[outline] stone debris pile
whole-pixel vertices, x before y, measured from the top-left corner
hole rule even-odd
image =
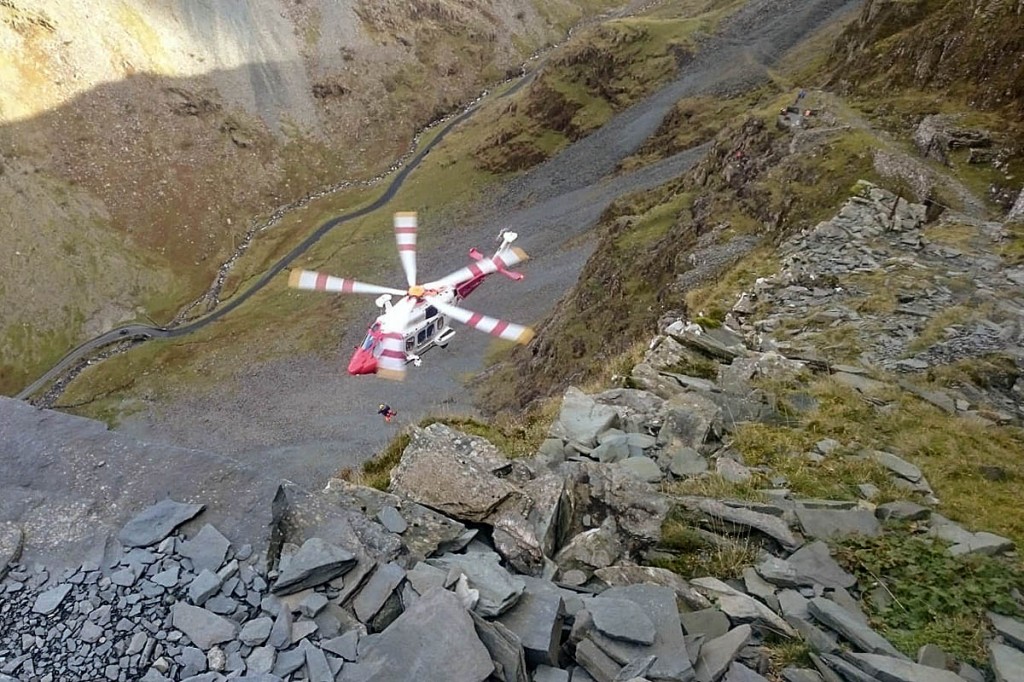
[[[780,673],[788,681],[885,679],[903,682],[981,680],[979,671],[931,647],[913,662],[871,628],[857,601],[864,588],[832,558],[826,541],[851,533],[879,534],[887,518],[918,518],[955,553],[1011,551],[1013,543],[993,535],[969,532],[914,501],[878,505],[795,498],[779,485],[772,504],[665,495],[652,482],[721,473],[741,477],[750,472],[726,443],[738,413],[757,420],[776,415],[752,390],[737,390],[752,371],[790,371],[793,366],[776,355],[746,350],[729,335],[697,334],[674,322],[634,376],[637,385],[652,380],[652,389],[615,389],[591,396],[570,388],[550,437],[533,458],[509,460],[487,441],[437,424],[415,429],[387,493],[336,479],[317,494],[283,483],[272,503],[271,542],[266,556],[232,544],[210,524],[187,539],[175,529],[202,513],[202,507],[165,500],[142,512],[76,569],[51,576],[45,567],[17,563],[17,530],[4,526],[5,575],[0,618],[0,682],[74,679],[212,682],[216,680],[531,682],[751,682],[768,679],[768,638],[802,638],[810,647],[815,668],[788,668]],[[729,543],[739,534],[763,548],[740,582],[709,576],[687,581],[668,570],[641,565],[657,555],[661,526],[670,513],[680,515],[709,541]],[[1007,680],[1022,669],[1024,622],[992,613],[1000,638],[991,643],[992,667]],[[875,457],[921,501],[929,491],[920,470],[891,453],[848,454],[838,441],[821,441],[810,459],[846,456]],[[734,358],[721,380],[702,385],[668,369],[681,364],[671,350]]]

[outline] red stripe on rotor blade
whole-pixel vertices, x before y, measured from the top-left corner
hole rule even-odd
[[[396,227],[395,230],[396,234],[415,234],[417,229],[416,227]]]
[[[474,277],[481,276],[483,273],[482,269],[474,263],[467,266],[470,271]]]
[[[398,251],[416,251],[416,247],[415,244],[398,244]]]
[[[381,357],[385,357],[389,358],[398,359],[403,361],[406,359],[406,355],[403,351],[399,351],[386,349],[381,352]]]
[[[341,291],[347,293],[351,293],[354,289],[354,281],[345,279],[342,283]]]
[[[507,265],[500,256],[495,255],[492,259],[492,262],[496,264],[499,269],[503,269],[507,267]]]
[[[466,323],[468,325],[474,327],[478,326],[482,319],[483,319],[483,315],[478,313],[474,313],[469,319]]]
[[[508,327],[509,323],[505,321],[499,321],[495,328],[489,333],[496,336],[500,336],[503,331]]]
[[[317,273],[315,284],[315,289],[320,290],[325,290],[326,286],[328,275],[321,273]]]

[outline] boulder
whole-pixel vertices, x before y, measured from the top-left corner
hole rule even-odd
[[[636,644],[649,645],[653,644],[655,636],[655,627],[638,604],[630,600],[599,595],[587,603],[587,609],[597,630],[606,636],[614,639]]]
[[[484,682],[495,669],[487,649],[477,636],[473,621],[454,594],[442,589],[432,589],[425,594],[382,632],[368,639],[365,646],[360,646],[358,662],[344,664],[341,673],[340,682],[369,682],[379,680],[394,682],[421,682],[425,680],[458,680],[462,682]]]
[[[400,463],[391,473],[391,487],[392,491],[461,521],[482,522],[506,500],[519,494],[519,489],[494,473],[507,469],[510,463],[485,439],[459,433],[440,423],[434,423],[425,428],[414,428]]]
[[[578,443],[591,448],[597,446],[597,437],[602,431],[618,426],[618,412],[608,405],[599,404],[591,397],[574,387],[569,387],[564,395],[559,416],[551,428],[551,436]]]
[[[684,393],[674,396],[666,402],[664,407],[665,413],[664,423],[658,435],[658,445],[664,448],[688,447],[697,450],[706,442],[717,438],[721,435],[720,408],[713,400],[696,393]]]
[[[496,511],[486,518],[485,522],[493,527],[492,539],[496,550],[521,574],[536,575],[543,569],[545,558],[551,557],[564,542],[569,524],[569,500],[564,476],[552,473],[545,473],[523,483],[520,487],[520,494],[510,498]]]
[[[369,624],[372,618],[378,613],[388,599],[405,578],[406,572],[397,564],[392,562],[383,565],[379,565],[355,598],[352,605],[356,615],[363,624]]]
[[[365,510],[365,515],[376,519],[391,533],[400,535],[403,549],[398,561],[406,569],[438,551],[439,547],[456,541],[466,530],[463,524],[411,500],[372,488],[357,485],[338,479],[331,479],[321,494],[322,498],[342,509],[354,509]]]
[[[618,530],[614,518],[608,517],[600,527],[584,531],[573,537],[554,557],[554,561],[563,573],[574,570],[581,570],[588,575],[596,569],[604,568],[616,562],[623,553],[623,547],[619,539]]]

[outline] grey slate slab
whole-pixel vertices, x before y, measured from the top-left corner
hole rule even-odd
[[[803,507],[797,507],[795,512],[806,534],[817,539],[824,540],[836,539],[846,536],[856,534],[872,537],[876,537],[881,534],[881,527],[878,521],[870,511],[857,509],[848,510],[811,509]]]
[[[165,538],[178,526],[195,517],[204,509],[204,505],[180,503],[167,498],[141,512],[123,527],[118,535],[118,539],[125,545],[131,547],[145,547],[156,544]]]
[[[996,678],[996,682],[1019,682],[1024,679],[1024,652],[1009,646],[997,643],[990,643],[989,648],[990,653],[989,660]]]
[[[378,635],[363,640],[370,640],[365,647],[360,647],[358,663],[345,664],[341,673],[341,682],[368,682],[372,680],[387,680],[391,682],[420,682],[426,680],[459,680],[463,682],[483,682],[494,669],[489,653],[477,636],[471,618],[454,594],[442,589],[430,590]]]
[[[719,682],[725,674],[734,659],[739,652],[750,640],[752,631],[749,625],[741,625],[722,636],[704,643],[695,669],[696,679],[700,682]]]
[[[73,588],[73,585],[65,583],[52,588],[38,595],[32,607],[32,612],[44,615],[48,615],[57,609]]]
[[[856,617],[834,602],[825,598],[815,597],[809,602],[809,612],[817,620],[827,627],[838,633],[860,650],[870,653],[878,653],[905,660],[909,660],[880,635],[870,628],[858,621]]]
[[[214,526],[207,524],[191,539],[183,543],[178,552],[192,561],[194,572],[198,573],[205,569],[215,572],[221,567],[231,544]]]
[[[236,623],[204,609],[181,602],[177,602],[172,608],[172,623],[174,627],[184,632],[195,645],[205,651],[215,644],[228,641],[234,639],[238,631],[238,627]]]
[[[383,565],[379,565],[370,578],[353,601],[353,607],[357,616],[361,622],[368,623],[378,612],[405,577],[406,571],[393,561]]]
[[[649,645],[654,643],[656,631],[654,625],[644,612],[643,608],[632,601],[599,595],[587,605],[595,626],[599,631],[611,638],[638,644]]]
[[[343,575],[355,565],[356,557],[352,552],[315,537],[305,541],[289,562],[272,587],[272,593],[286,595],[324,583],[339,575]]]
[[[558,661],[558,653],[563,620],[563,600],[557,592],[542,592],[534,588],[535,581],[528,581],[524,592],[513,607],[498,617],[498,621],[517,635],[522,643],[527,661],[532,665],[556,665]]]
[[[962,678],[952,671],[938,669],[922,665],[906,660],[898,659],[883,655],[858,653],[851,652],[843,656],[849,661],[855,664],[859,668],[881,682],[962,682]]]

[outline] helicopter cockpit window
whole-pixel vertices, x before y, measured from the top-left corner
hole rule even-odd
[[[379,323],[375,323],[370,329],[360,347],[361,350],[369,350],[374,344],[380,333],[380,327]]]
[[[425,319],[429,319],[437,315],[438,312],[435,306],[428,306],[425,310]]]

